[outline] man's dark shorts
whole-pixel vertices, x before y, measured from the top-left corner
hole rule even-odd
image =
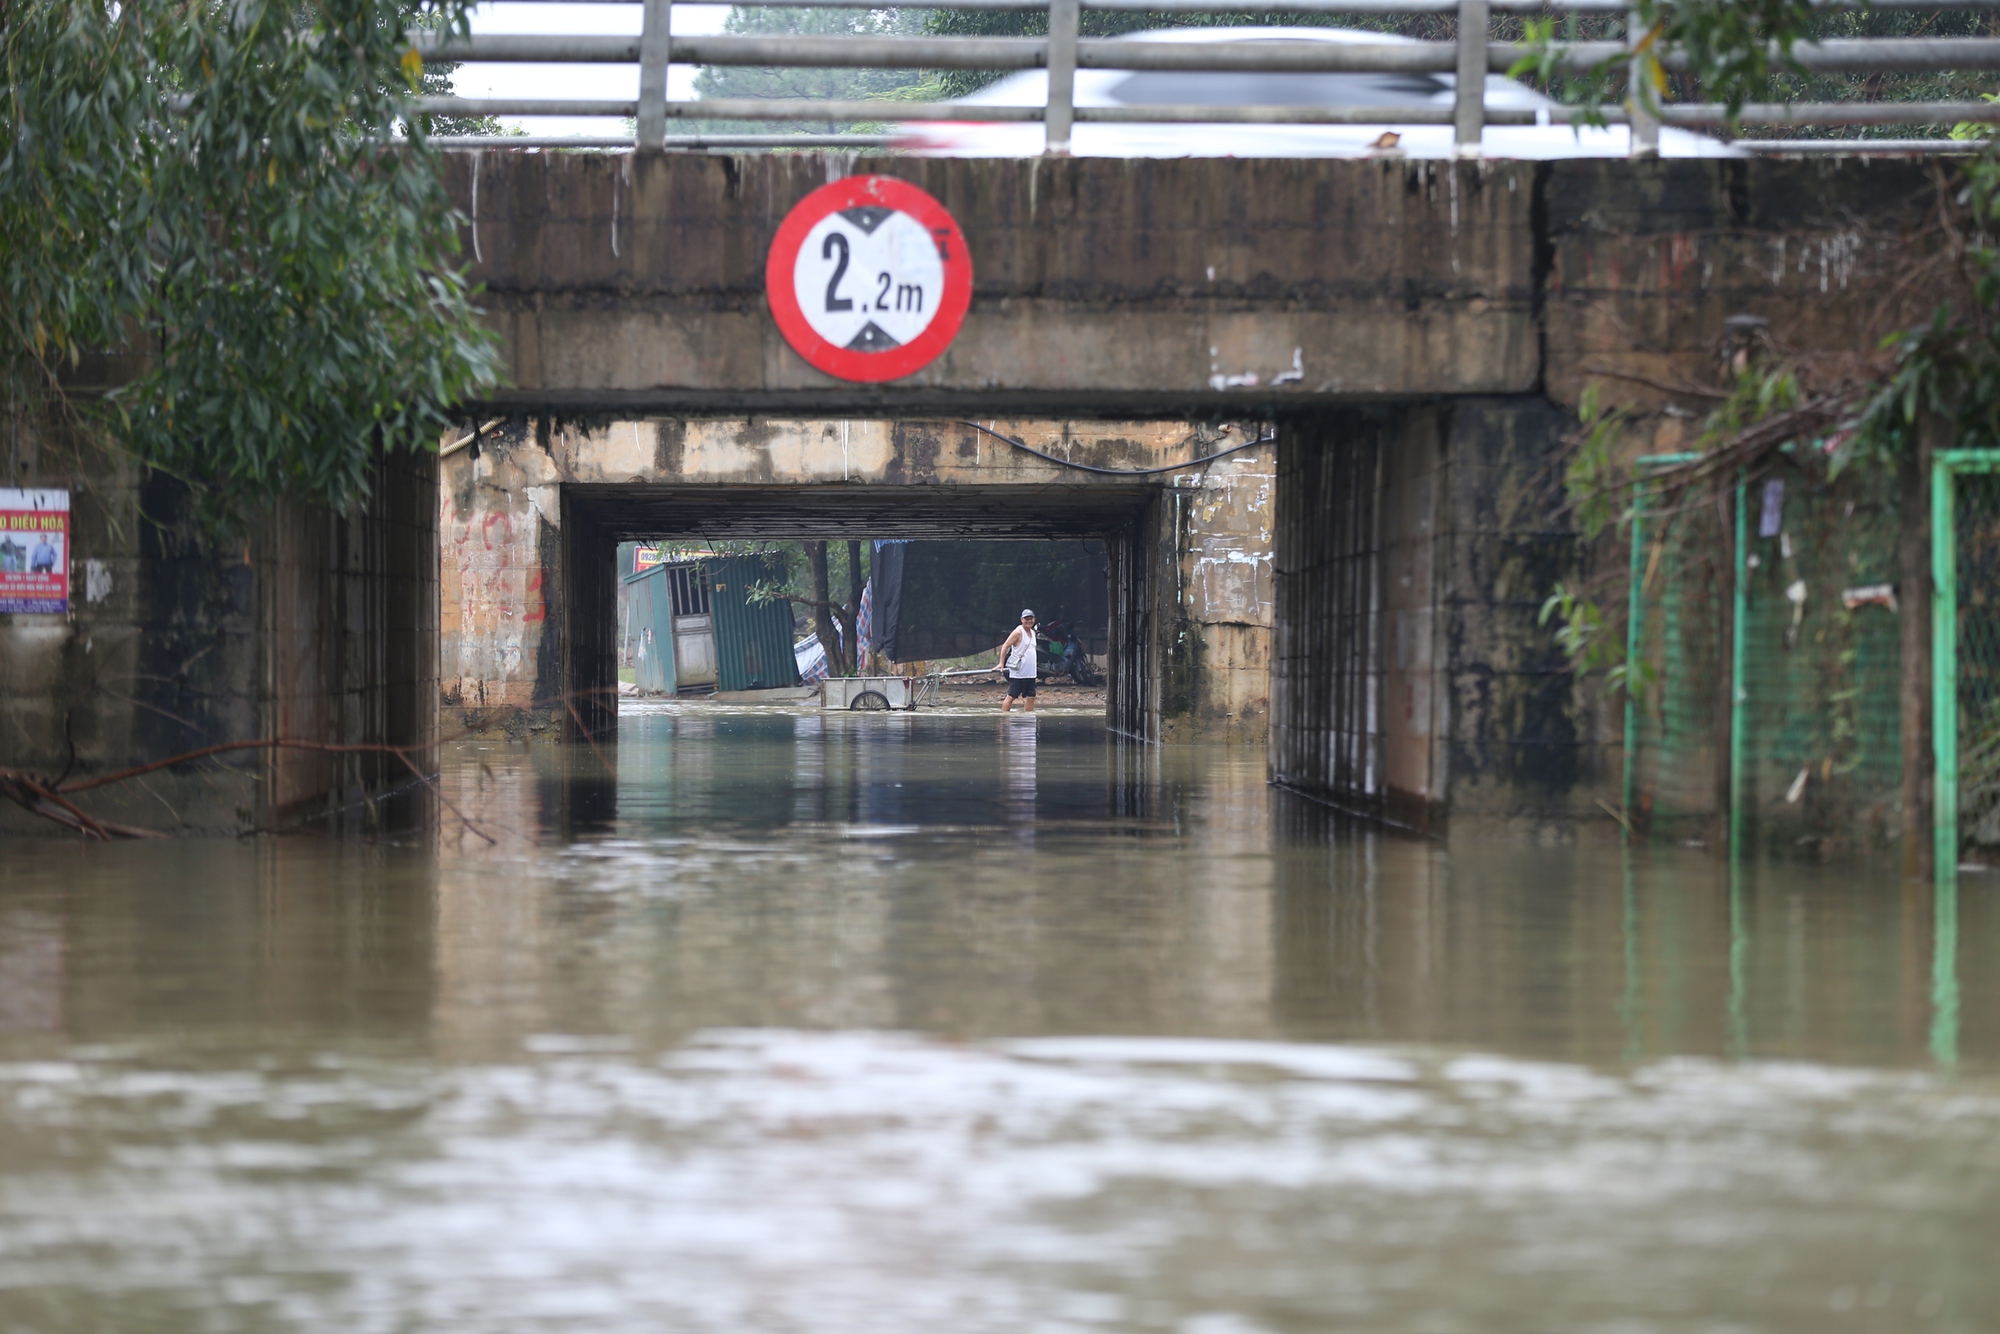
[[[1032,698],[1036,697],[1037,678],[1009,678],[1007,694],[1009,698]]]

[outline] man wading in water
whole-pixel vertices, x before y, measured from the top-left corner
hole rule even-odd
[[[1010,712],[1014,699],[1023,699],[1026,713],[1033,714],[1035,706],[1038,666],[1035,630],[1036,618],[1032,610],[1024,609],[1021,615],[1021,625],[1013,630],[1000,648],[1001,660],[994,670],[1004,672],[1008,680],[1007,694],[1002,703],[1002,713]]]

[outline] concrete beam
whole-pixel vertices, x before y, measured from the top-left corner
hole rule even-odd
[[[1164,416],[1288,412],[1339,399],[1529,391],[1540,376],[1536,319],[1535,167],[1531,164],[1294,160],[948,160],[563,154],[453,153],[447,163],[454,200],[472,219],[465,238],[493,325],[506,341],[511,381],[492,405],[648,413],[778,412],[818,416],[892,415],[937,410]],[[933,365],[893,385],[854,386],[812,370],[785,345],[768,312],[763,285],[765,254],[777,224],[797,201],[828,180],[861,171],[908,178],[945,202],[960,222],[974,253],[975,298],[957,342]]]

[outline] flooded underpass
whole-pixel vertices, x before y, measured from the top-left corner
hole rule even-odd
[[[1372,830],[1267,786],[1254,748],[1134,746],[1087,712],[860,714],[667,702],[625,706],[618,743],[599,751],[470,737],[447,752],[444,832],[416,843],[307,838],[107,845],[12,840],[0,885],[0,1325],[10,1330],[987,1331],[1991,1330],[2000,1320],[2000,983],[2000,887],[1966,876],[1941,962],[1933,897],[1877,870],[1722,863],[1701,850],[1445,845]]]

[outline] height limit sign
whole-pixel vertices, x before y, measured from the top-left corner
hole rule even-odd
[[[955,338],[970,302],[973,269],[964,239],[954,219],[936,199],[917,187],[891,177],[859,175],[822,187],[804,198],[782,221],[767,260],[767,295],[777,325],[792,348],[813,367],[846,381],[881,382],[907,376],[933,361]]]

